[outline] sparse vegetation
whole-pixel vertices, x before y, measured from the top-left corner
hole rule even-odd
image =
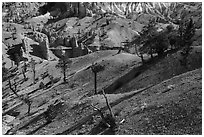
[[[92,107],[99,112],[100,115],[102,120],[101,122],[108,128],[112,129],[114,133],[114,129],[115,130],[117,126],[115,117],[112,111],[112,109],[110,105],[107,97],[103,89],[102,92],[102,93],[105,99],[105,101],[109,111],[109,112],[110,113],[105,115],[102,111],[102,110],[92,105],[90,106]]]
[[[65,57],[61,57],[59,60],[59,61],[56,67],[58,68],[62,68],[61,69],[63,76],[63,80],[65,84],[66,82],[66,73],[67,69],[71,66],[72,61],[69,59]]]
[[[15,78],[14,77],[13,83],[11,83],[11,79],[9,77],[8,85],[9,83],[9,87],[14,94],[19,98],[20,98],[20,97],[17,92],[18,91],[17,87],[18,85]]]
[[[15,135],[22,134],[29,135],[56,134],[65,135],[69,134],[76,135],[89,135],[158,134],[202,134],[202,43],[202,3],[188,3],[138,2],[124,3],[106,2],[65,2],[61,3],[55,2],[50,3],[32,2],[3,2],[2,7],[2,101],[3,134]]]
[[[55,107],[52,103],[51,106],[50,104],[45,112],[44,111],[45,118],[47,122],[47,123],[51,123],[54,118],[56,117],[56,113],[54,109],[55,109]]]
[[[14,94],[15,94],[17,98],[24,102],[24,103],[28,105],[28,108],[27,113],[30,114],[31,104],[31,100],[30,100],[28,95],[27,94],[22,97],[23,96],[18,95],[17,91],[18,93],[18,89],[17,86],[18,88],[18,83],[16,82],[16,78],[13,79],[13,83],[11,83],[11,79],[9,77],[9,84],[8,82],[9,86],[9,87]]]

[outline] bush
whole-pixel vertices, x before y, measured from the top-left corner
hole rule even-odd
[[[157,53],[158,55],[159,56],[163,54],[166,49],[167,51],[169,44],[167,34],[165,32],[161,32],[156,36],[154,37],[152,41],[153,43],[153,44],[152,48],[153,52]]]

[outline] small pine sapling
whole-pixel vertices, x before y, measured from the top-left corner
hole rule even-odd
[[[110,113],[106,115],[105,116],[101,109],[98,108],[92,105],[90,106],[94,108],[95,111],[96,109],[99,113],[102,119],[102,123],[107,127],[113,130],[113,132],[116,128],[117,127],[116,120],[111,107],[109,103],[108,99],[103,89],[102,92],[102,93],[105,99],[107,107]]]

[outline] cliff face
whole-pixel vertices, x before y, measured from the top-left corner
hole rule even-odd
[[[34,44],[30,44],[32,51],[31,55],[37,56],[44,59],[48,59],[51,57],[49,47],[55,48],[62,46],[66,48],[70,46],[70,43],[76,43],[71,40],[74,36],[77,39],[79,47],[75,47],[72,49],[78,49],[66,54],[70,57],[74,57],[86,54],[88,50],[96,51],[94,50],[117,48],[123,46],[123,42],[132,40],[141,30],[143,26],[147,24],[149,19],[153,17],[161,24],[160,29],[164,29],[169,24],[173,24],[176,28],[176,23],[178,19],[182,19],[192,17],[195,23],[196,28],[198,31],[202,29],[202,9],[201,7],[202,3],[166,2],[56,2],[48,3],[15,3],[3,4],[3,18],[8,19],[8,21],[12,23],[3,23],[3,39],[8,39],[4,41],[7,47],[22,43],[22,37],[12,40],[12,33],[19,35],[30,33],[35,33],[35,36],[29,36],[30,39],[34,41]],[[194,45],[201,45],[200,33],[196,34],[195,41],[198,37],[200,42],[194,42]],[[27,18],[26,12],[30,14]],[[82,53],[84,47],[86,51]],[[7,22],[7,20],[3,21]]]
[[[31,38],[35,40],[35,41],[39,43],[37,47],[34,49],[39,49],[40,53],[41,54],[43,58],[48,60],[49,58],[49,42],[47,36],[44,34],[39,32],[35,32],[33,36]],[[37,52],[35,51],[32,53],[37,54]]]
[[[186,15],[186,11],[195,12],[195,9],[200,8],[202,4],[200,3],[191,3],[171,2],[78,2],[80,3],[72,2],[68,2],[66,3],[58,3],[54,4],[52,8],[55,9],[60,9],[62,15],[71,16],[84,17],[88,15],[89,16],[93,16],[94,14],[98,14],[111,13],[119,16],[124,18],[134,16],[132,15],[136,13],[143,14],[150,14],[156,16],[161,19],[166,20],[171,20],[175,18],[181,18],[185,13]]]
[[[47,12],[51,12],[53,16],[69,17],[73,17],[73,16],[82,18],[86,16],[93,16],[94,14],[98,14],[111,13],[121,17],[126,17],[130,18],[136,14],[150,14],[156,16],[161,19],[167,20],[171,20],[176,18],[180,18],[185,15],[190,13],[191,14],[196,14],[202,11],[202,3],[200,2],[195,3],[191,2],[135,2],[50,2],[46,3],[36,2],[28,3],[30,2],[12,2],[10,3],[3,3],[3,9],[2,7],[3,15],[3,21],[6,21],[5,19],[9,19],[7,21],[16,22],[22,22],[26,19],[37,16],[41,14],[46,14]]]

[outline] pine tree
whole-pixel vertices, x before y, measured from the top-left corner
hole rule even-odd
[[[195,31],[195,26],[193,21],[191,17],[189,20],[190,21],[185,22],[181,22],[179,27],[180,41],[180,45],[182,49],[181,54],[183,57],[183,59],[181,61],[181,65],[186,66],[184,67],[188,68],[188,62],[187,60],[188,56],[190,53],[192,49],[192,47],[191,46],[193,41],[192,40],[193,35],[194,37]]]
[[[168,49],[169,44],[168,39],[168,34],[172,29],[173,28],[168,28],[167,27],[168,31],[162,31],[158,32],[156,27],[156,23],[155,20],[151,19],[148,25],[144,26],[141,32],[138,33],[140,34],[139,37],[134,40],[138,42],[136,42],[137,46],[138,44],[140,45],[139,49],[135,48],[137,54],[143,59],[143,58],[142,54],[146,53],[151,55],[151,58],[153,58],[153,53],[157,53],[159,57],[160,56],[163,55],[165,50]],[[139,55],[138,52],[142,53]]]
[[[99,64],[95,63],[96,64],[92,64],[91,69],[94,74],[94,86],[95,94],[97,94],[97,73],[103,70],[104,70],[104,66],[103,66]]]
[[[147,53],[151,55],[151,58],[153,58],[153,40],[157,32],[156,31],[156,26],[155,28],[156,23],[154,19],[151,19],[148,24],[149,25],[144,26],[141,32],[139,33],[140,35],[138,39],[139,40],[139,44],[142,45],[140,49],[139,50],[144,53]]]
[[[59,68],[61,68],[62,72],[64,77],[63,78],[64,83],[66,83],[66,74],[67,68],[69,68],[72,62],[69,58],[67,58],[64,56],[60,58],[58,63],[56,67]]]

